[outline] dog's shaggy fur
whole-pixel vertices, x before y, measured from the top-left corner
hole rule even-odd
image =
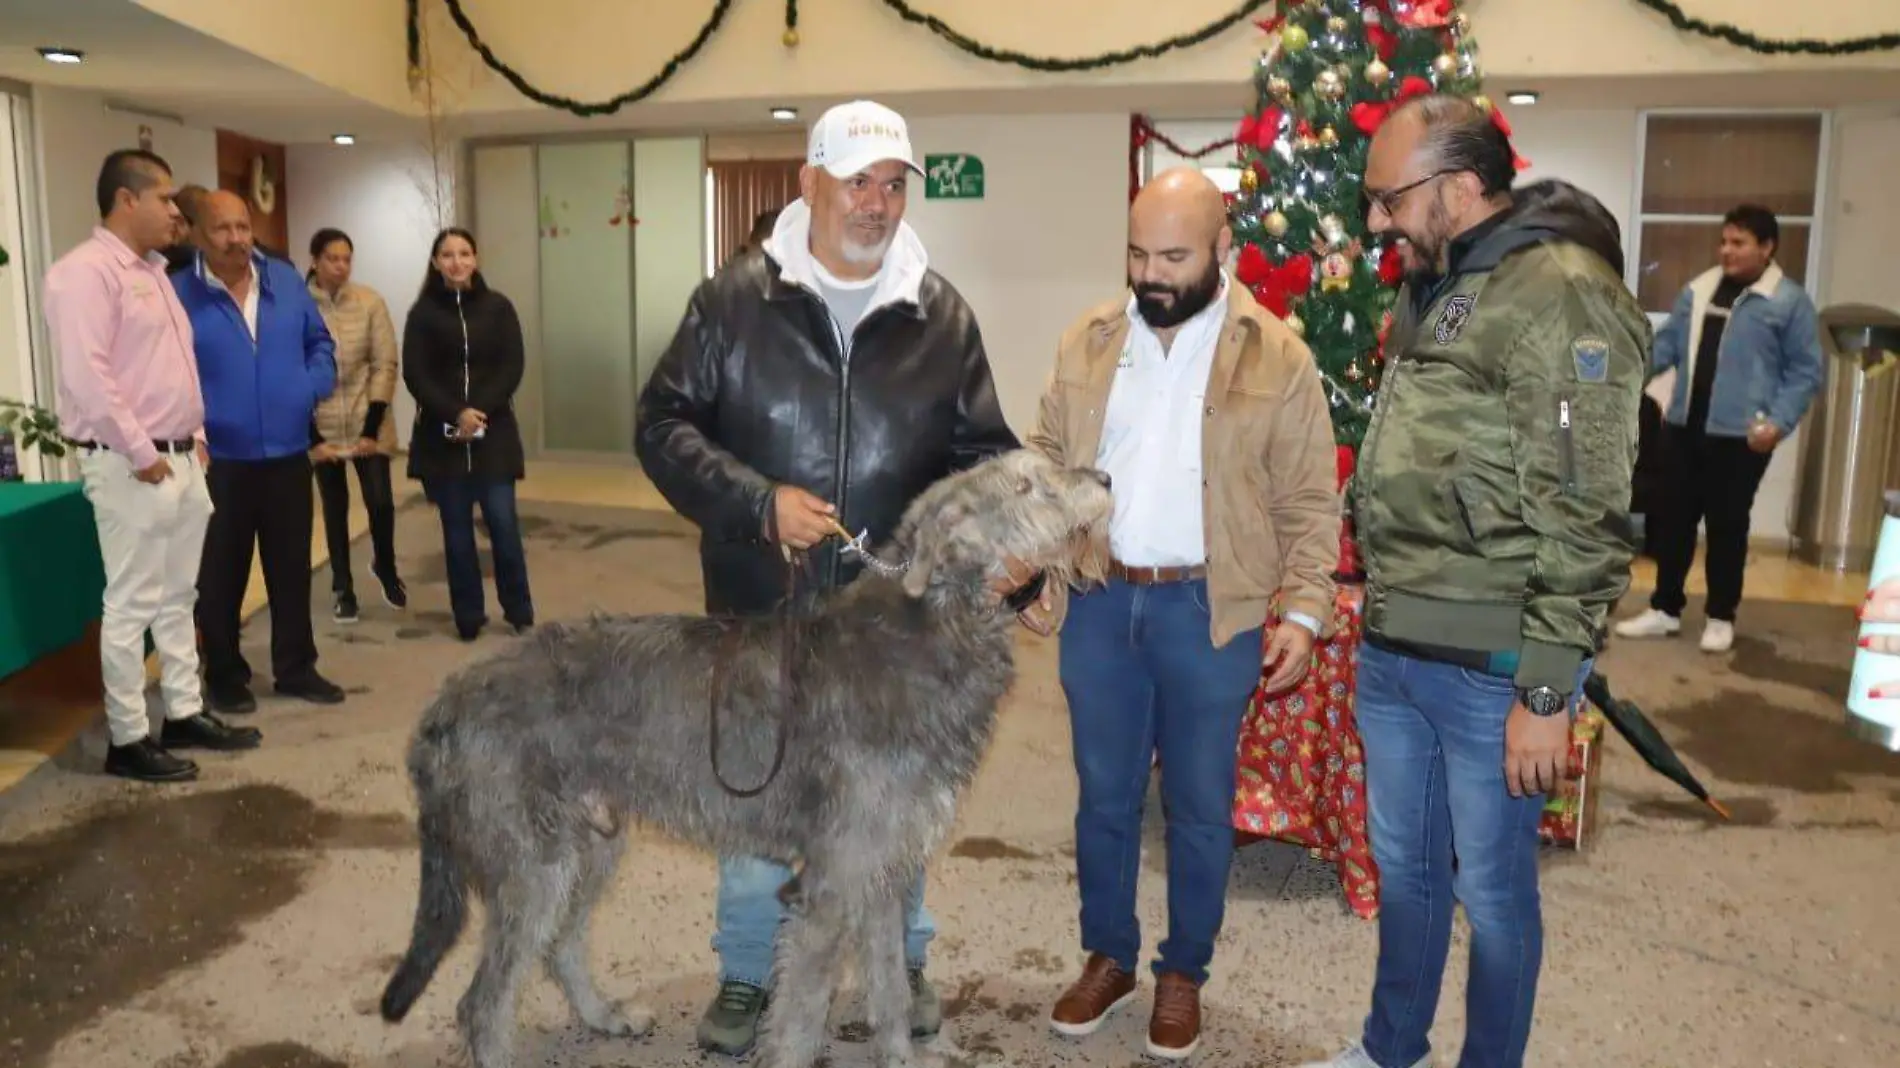
[[[412,943],[382,996],[382,1016],[399,1021],[415,1002],[464,927],[469,889],[486,902],[483,956],[457,1016],[477,1068],[507,1066],[519,992],[533,965],[543,960],[582,1023],[600,1032],[633,1036],[650,1028],[651,1014],[612,1006],[597,992],[586,965],[585,930],[589,913],[617,865],[629,822],[640,822],[723,855],[758,855],[799,867],[798,891],[780,943],[762,1047],[765,1068],[806,1068],[819,1060],[846,947],[857,950],[870,1027],[887,1064],[912,1064],[901,920],[902,895],[944,837],[991,738],[998,702],[1013,680],[1012,616],[988,587],[1011,555],[1068,581],[1078,540],[1108,517],[1107,479],[1097,471],[1066,469],[1026,449],[1001,456],[930,486],[909,508],[881,560],[909,567],[895,579],[873,570],[797,619],[790,694],[781,693],[781,620],[621,615],[545,626],[504,656],[472,665],[448,680],[417,728],[407,759],[420,813],[421,885]],[[723,676],[720,764],[727,784],[744,791],[766,780],[779,730],[786,732],[783,768],[756,797],[737,797],[715,781],[709,758],[709,706],[714,676]]]

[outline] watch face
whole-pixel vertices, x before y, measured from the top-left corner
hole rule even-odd
[[[1546,688],[1540,688],[1527,694],[1526,706],[1534,714],[1540,716],[1551,716],[1562,710],[1565,705],[1565,698],[1553,690]]]

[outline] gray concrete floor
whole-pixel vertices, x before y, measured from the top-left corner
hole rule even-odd
[[[384,1025],[373,1005],[409,932],[417,877],[409,794],[399,769],[407,732],[438,681],[457,665],[492,652],[503,637],[462,646],[449,633],[439,540],[431,513],[412,507],[398,527],[414,603],[402,616],[366,597],[365,621],[348,629],[327,622],[328,574],[316,575],[323,670],[352,691],[339,709],[263,699],[263,750],[202,758],[204,780],[189,787],[140,787],[100,777],[101,730],[0,798],[0,1063],[31,1068],[424,1068],[462,1063],[450,1021],[473,967],[472,936],[451,956],[406,1024]],[[1585,854],[1550,853],[1543,868],[1548,948],[1530,1062],[1542,1066],[1882,1066],[1900,1065],[1899,759],[1847,739],[1838,722],[1854,625],[1845,611],[1773,604],[1745,608],[1742,642],[1730,658],[1705,658],[1685,641],[1613,649],[1604,665],[1621,695],[1639,700],[1737,814],[1720,827],[1615,741],[1607,754],[1599,841]],[[1140,1061],[1146,999],[1087,1041],[1057,1040],[1042,1021],[1078,965],[1067,719],[1055,678],[1053,644],[1024,636],[1021,683],[1006,705],[993,751],[930,878],[929,903],[940,929],[930,965],[950,1018],[938,1046],[969,1065],[1133,1064]],[[1193,1063],[1264,1068],[1329,1053],[1358,1031],[1376,947],[1376,927],[1347,913],[1328,868],[1271,843],[1241,853],[1206,1008],[1207,1039]],[[603,989],[657,1010],[658,1028],[642,1041],[591,1039],[569,1024],[553,987],[537,977],[523,1008],[519,1064],[635,1068],[710,1063],[692,1048],[693,1022],[713,987],[711,857],[642,834],[596,916],[591,946]],[[695,610],[699,591],[691,531],[672,516],[529,504],[531,573],[542,618],[602,610]],[[1166,922],[1158,808],[1152,804],[1140,906],[1149,949]],[[1442,1065],[1454,1064],[1463,1020],[1461,931],[1434,1035]],[[268,694],[267,619],[246,631],[262,694]],[[837,1042],[833,1065],[868,1064],[865,1046]]]

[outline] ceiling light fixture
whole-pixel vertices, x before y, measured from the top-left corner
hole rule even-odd
[[[354,145],[356,140],[352,134],[344,133],[339,133],[332,136],[332,141],[334,145],[345,146]]]
[[[83,61],[84,53],[75,49],[51,47],[41,47],[37,51],[46,61],[58,64],[78,64]]]
[[[771,116],[775,121],[786,122],[794,121],[798,116],[797,108],[780,106],[771,109]]]
[[[1531,91],[1514,91],[1507,94],[1507,101],[1513,105],[1525,106],[1534,105],[1539,101],[1539,94]]]

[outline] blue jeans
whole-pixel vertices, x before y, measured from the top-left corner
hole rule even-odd
[[[486,619],[481,565],[475,537],[474,510],[479,503],[492,548],[497,598],[507,623],[531,626],[534,615],[513,478],[457,477],[424,479],[425,492],[438,509],[443,535],[452,614],[458,627],[474,627]]]
[[[788,868],[770,860],[746,857],[720,858],[713,950],[721,957],[721,982],[740,981],[765,990],[770,985],[776,935],[785,914],[777,893],[792,873]],[[908,968],[919,969],[925,966],[927,947],[935,935],[934,921],[924,906],[924,876],[920,873],[913,889],[906,895],[905,922],[905,958]]]
[[[1522,1068],[1531,1027],[1542,952],[1542,926],[1537,864],[1542,796],[1511,797],[1504,780],[1505,722],[1517,696],[1513,679],[1404,655],[1368,644],[1361,646],[1354,708],[1365,751],[1371,847],[1379,872],[1379,949],[1372,1002],[1361,1041],[1380,1068],[1406,1068],[1426,1057],[1450,943],[1454,901],[1463,904],[1471,930],[1465,1042],[1458,1068]]]
[[[1262,667],[1261,629],[1246,630],[1219,649],[1212,645],[1205,581],[1138,586],[1112,579],[1106,586],[1074,598],[1060,639],[1060,677],[1069,708],[1080,797],[1075,831],[1083,949],[1107,956],[1132,974],[1143,944],[1135,906],[1145,801],[1155,755],[1159,753],[1165,814],[1168,928],[1152,970],[1205,981],[1222,921],[1235,837],[1232,815],[1239,730]]]

